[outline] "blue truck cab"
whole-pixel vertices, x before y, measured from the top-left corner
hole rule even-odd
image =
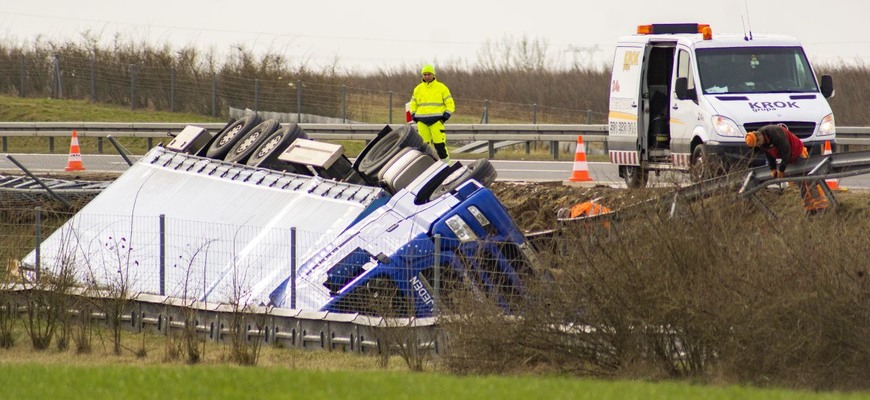
[[[451,167],[437,162],[405,189],[398,192],[388,201],[351,226],[314,256],[303,263],[298,272],[297,293],[292,293],[286,279],[269,297],[275,306],[288,306],[295,294],[304,308],[313,306],[325,311],[348,312],[383,315],[389,313],[406,316],[430,316],[439,308],[450,303],[451,293],[457,290],[471,290],[475,296],[486,296],[509,308],[512,301],[522,294],[522,279],[532,273],[535,258],[530,245],[493,193],[475,180],[466,181],[454,191],[429,200],[433,182],[440,182],[439,176],[451,173]]]

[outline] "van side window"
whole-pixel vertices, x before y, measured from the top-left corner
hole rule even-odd
[[[676,78],[687,77],[687,82],[688,96],[697,103],[697,93],[695,89],[695,84],[691,61],[689,52],[685,50],[680,50],[678,54],[677,69],[677,73]]]

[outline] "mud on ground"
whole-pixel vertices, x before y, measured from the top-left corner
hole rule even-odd
[[[559,182],[534,183],[520,182],[495,182],[489,187],[505,206],[519,228],[527,233],[555,228],[557,224],[557,211],[562,208],[569,208],[576,204],[592,200],[613,210],[660,195],[663,191],[655,190],[634,190],[618,189],[600,185],[589,187],[566,186]]]

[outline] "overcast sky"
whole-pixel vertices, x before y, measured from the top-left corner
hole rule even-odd
[[[88,31],[108,43],[118,34],[125,41],[144,42],[178,48],[193,46],[223,55],[235,45],[242,45],[255,52],[280,52],[289,59],[315,66],[335,64],[348,71],[364,71],[393,66],[417,66],[429,62],[437,66],[459,61],[471,65],[480,60],[479,53],[490,43],[516,42],[523,38],[546,43],[551,59],[597,65],[611,61],[614,43],[619,36],[634,33],[638,24],[658,22],[697,22],[711,24],[714,33],[742,33],[747,22],[754,34],[773,33],[795,36],[804,43],[807,53],[814,62],[870,62],[870,36],[867,31],[870,2],[863,0],[672,0],[567,1],[563,0],[503,1],[446,0],[436,1],[250,0],[137,0],[26,0],[5,2],[0,9],[0,37],[18,43],[31,41],[39,35],[54,41],[80,41],[83,33]]]

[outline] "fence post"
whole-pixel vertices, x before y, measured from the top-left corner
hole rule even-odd
[[[21,57],[20,58],[21,72],[20,81],[21,81],[20,86],[20,97],[24,98],[26,95],[26,88],[25,90],[26,82],[26,62],[23,56]]]
[[[254,81],[254,112],[258,114],[259,108],[259,104],[258,106],[259,98],[259,79],[255,78]]]
[[[92,55],[90,59],[90,67],[91,89],[91,103],[94,104],[96,103],[96,90],[95,67],[95,56]]]
[[[63,99],[62,90],[62,86],[60,74],[59,59],[57,55],[54,55],[54,61],[53,59],[54,67],[54,75],[55,93],[57,99]]]
[[[216,106],[217,108],[216,99],[216,76],[213,72],[212,77],[212,109],[212,117],[216,117]]]
[[[393,92],[389,90],[389,101],[388,120],[388,124],[392,124],[392,120],[393,106],[392,108],[393,100]]]
[[[537,105],[538,104],[534,103],[532,105],[532,122],[533,124],[537,124]]]
[[[587,111],[587,119],[586,124],[591,124],[592,112],[591,108],[590,110],[589,108]]]
[[[296,106],[297,112],[297,123],[301,123],[301,117],[302,95],[302,84],[301,80],[297,80],[296,83],[296,98],[297,102]]]
[[[484,100],[483,110],[483,114],[482,123],[484,124],[488,124],[489,119],[488,118],[488,114],[489,100]]]
[[[296,257],[297,251],[296,247],[297,243],[296,236],[296,228],[291,226],[290,237],[291,244],[290,249],[290,279],[291,301],[290,308],[295,310],[296,306],[296,300],[297,296],[296,289],[296,276],[297,268],[296,261],[297,263]]]
[[[346,100],[347,86],[343,84],[342,87],[342,109],[343,123],[347,123],[347,104]]]
[[[159,217],[159,295],[165,295],[165,274],[166,256],[165,247],[166,243],[165,238],[165,214],[160,214]]]
[[[176,75],[176,67],[172,65],[171,69],[170,84],[170,111],[175,113],[175,105]]]
[[[41,272],[41,209],[40,205],[35,208],[35,267],[36,271],[35,272],[37,281],[39,280]]]
[[[134,64],[130,64],[130,74],[131,94],[131,98],[130,102],[131,110],[136,110],[136,94],[135,90],[136,84],[136,78],[137,66]]]
[[[440,260],[441,253],[440,249],[441,235],[437,233],[434,237],[434,265],[433,267],[434,271],[433,294],[436,310],[440,302],[440,265],[441,267]]]

